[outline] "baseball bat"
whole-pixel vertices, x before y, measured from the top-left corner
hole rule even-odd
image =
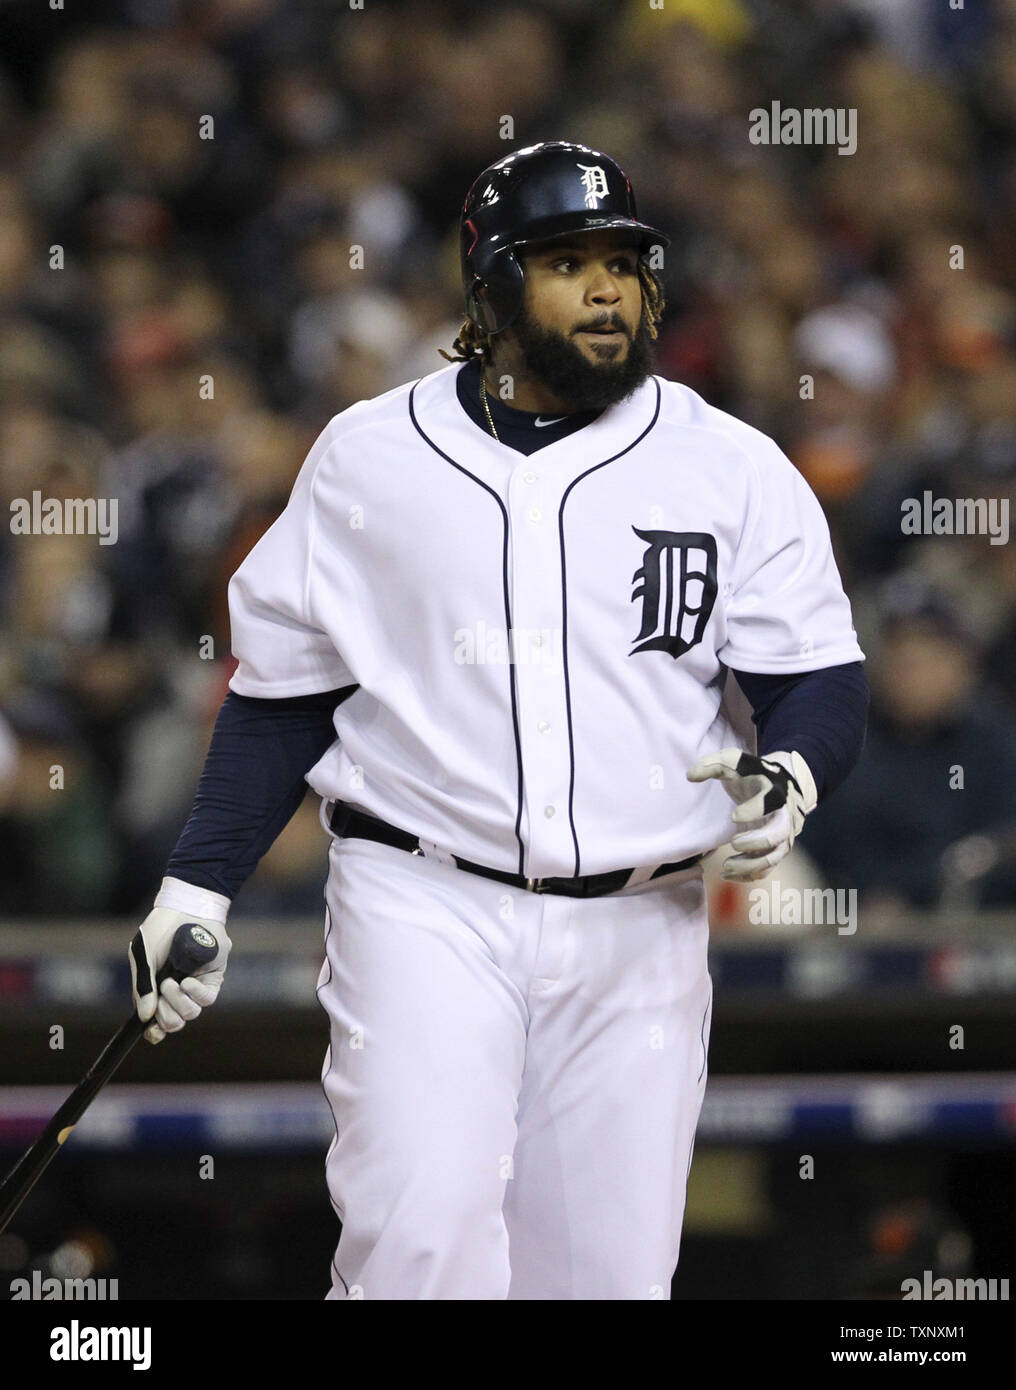
[[[135,1010],[104,1048],[77,1086],[60,1107],[39,1136],[15,1165],[0,1185],[0,1230],[1,1234],[95,1097],[143,1035],[149,1024],[142,1021]],[[215,958],[219,947],[211,933],[196,923],[183,923],[175,932],[168,957],[157,977],[157,984],[168,978],[182,980]]]

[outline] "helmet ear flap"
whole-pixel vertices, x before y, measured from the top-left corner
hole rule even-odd
[[[524,296],[524,272],[512,248],[505,248],[495,257],[486,278],[476,277],[467,295],[467,311],[470,318],[488,333],[493,335],[507,328],[520,311]]]
[[[488,299],[488,287],[485,281],[477,279],[467,294],[467,314],[470,319],[489,334],[496,331],[496,315]]]

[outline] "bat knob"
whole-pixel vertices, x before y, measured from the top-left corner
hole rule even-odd
[[[198,923],[191,922],[180,925],[174,934],[168,958],[158,976],[159,981],[169,978],[179,981],[196,972],[215,959],[219,951],[219,943],[211,931]]]

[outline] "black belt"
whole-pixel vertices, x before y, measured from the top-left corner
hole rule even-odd
[[[534,879],[518,874],[489,868],[453,855],[452,860],[458,868],[528,891],[586,898],[610,894],[626,887],[636,870],[625,869],[581,877],[555,877]],[[329,825],[333,833],[340,837],[372,840],[414,853],[424,854],[419,838],[341,802],[334,802],[328,816]],[[646,882],[692,867],[700,862],[703,855],[699,854],[681,861],[660,865]]]

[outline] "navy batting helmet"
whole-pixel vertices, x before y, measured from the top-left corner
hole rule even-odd
[[[580,144],[556,141],[525,147],[490,166],[473,182],[463,206],[460,249],[467,311],[470,319],[492,335],[509,326],[523,305],[524,271],[514,251],[517,247],[553,240],[572,232],[627,227],[638,234],[641,255],[653,245],[669,245],[667,235],[639,221],[630,180],[617,163],[608,156]]]

